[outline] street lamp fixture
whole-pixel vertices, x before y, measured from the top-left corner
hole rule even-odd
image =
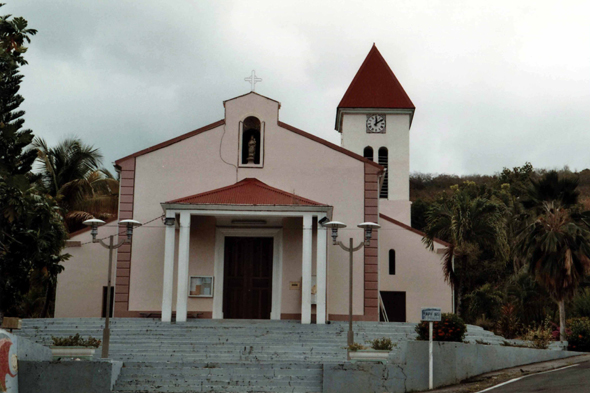
[[[126,226],[127,230],[126,232],[127,238],[122,240],[118,243],[114,244],[114,235],[109,236],[109,242],[107,243],[101,239],[97,239],[98,229],[99,226],[105,225],[105,221],[98,219],[90,219],[83,222],[83,224],[91,227],[92,241],[94,243],[99,243],[105,248],[109,249],[109,258],[108,277],[106,311],[105,326],[103,330],[102,351],[101,358],[108,358],[110,335],[110,315],[111,309],[110,305],[111,301],[111,285],[113,250],[118,248],[127,243],[131,243],[134,227],[143,225],[139,221],[133,220],[123,220],[118,223]]]
[[[352,345],[354,342],[354,334],[352,324],[353,312],[352,308],[353,292],[353,253],[364,247],[369,247],[373,229],[380,229],[380,225],[370,222],[366,222],[356,225],[365,230],[365,234],[364,241],[354,248],[353,243],[353,238],[349,238],[349,247],[345,246],[342,242],[337,240],[338,234],[338,229],[342,228],[346,228],[346,224],[336,221],[331,221],[322,225],[332,229],[332,233],[333,245],[338,245],[345,251],[349,252],[349,322],[348,341],[348,345]]]

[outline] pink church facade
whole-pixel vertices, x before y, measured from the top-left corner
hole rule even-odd
[[[426,250],[421,242],[422,235],[408,226],[409,198],[395,201],[383,200],[382,190],[386,167],[352,148],[343,148],[279,121],[280,103],[254,92],[224,102],[225,115],[222,120],[120,159],[115,163],[121,177],[119,219],[132,218],[146,224],[135,231],[133,242],[118,249],[114,275],[114,317],[160,316],[163,321],[184,321],[188,318],[243,319],[297,319],[304,323],[324,323],[331,320],[346,320],[348,312],[348,254],[333,244],[329,231],[321,225],[328,220],[342,221],[349,226],[339,231],[339,241],[361,243],[365,233],[355,225],[367,221],[379,223],[382,228],[374,232],[370,245],[355,253],[353,272],[353,314],[355,320],[379,321],[388,310],[400,321],[417,321],[420,307],[437,306],[446,311],[452,309],[451,289],[444,281],[440,266],[440,255],[446,244],[437,241],[434,251]],[[101,297],[106,283],[106,252],[87,242],[91,239],[88,231],[72,235],[68,252],[73,255],[57,282],[56,317],[99,317],[106,307]],[[414,115],[381,108],[377,112],[386,113],[388,125]],[[403,172],[389,165],[388,172],[403,180]],[[119,229],[112,224],[100,230],[105,236]],[[396,218],[383,213],[402,209]],[[396,205],[396,209],[387,209],[387,203]],[[345,113],[341,121],[346,126]]]

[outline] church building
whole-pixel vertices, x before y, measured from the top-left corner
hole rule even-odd
[[[347,224],[338,231],[338,241],[356,246],[365,240],[365,232],[356,225],[366,222],[378,223],[381,227],[373,231],[370,243],[353,254],[353,320],[418,322],[421,307],[440,307],[444,313],[452,309],[452,291],[442,275],[441,256],[448,244],[436,240],[433,252],[424,247],[421,233],[410,226],[409,174],[410,130],[416,108],[378,50],[373,46],[336,109],[335,129],[341,134],[340,146],[280,121],[281,102],[253,92],[224,101],[225,116],[220,120],[115,161],[120,177],[119,220],[134,219],[144,224],[133,232],[133,242],[116,249],[112,305],[107,308],[108,251],[93,242],[88,229],[72,234],[66,251],[72,255],[58,279],[55,317],[102,317],[110,307],[113,317],[157,317],[166,322],[182,322],[190,318],[241,319],[295,319],[304,324],[347,320],[349,303],[349,253],[333,243],[331,230],[322,225],[331,220]],[[123,231],[114,220],[99,229],[99,239]],[[207,102],[198,104],[213,107],[221,103]]]

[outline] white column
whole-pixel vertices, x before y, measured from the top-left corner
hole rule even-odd
[[[303,218],[303,228],[302,251],[302,297],[301,320],[302,324],[311,324],[311,290],[312,256],[312,215],[305,215]]]
[[[176,322],[186,322],[187,318],[188,279],[189,265],[189,254],[190,232],[190,212],[184,211],[180,213],[179,251],[178,262],[177,298],[176,315]]]
[[[174,264],[175,242],[175,224],[171,225],[167,225],[165,229],[165,253],[164,260],[163,283],[162,308],[162,322],[171,322],[173,295],[173,276]],[[166,211],[166,218],[174,218],[175,214],[174,212]]]
[[[317,274],[316,313],[316,324],[325,324],[326,320],[326,269],[327,235],[327,229],[318,223],[317,240]]]

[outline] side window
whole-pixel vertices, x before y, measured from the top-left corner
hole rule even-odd
[[[369,146],[368,146],[364,148],[363,154],[364,158],[366,158],[372,161],[374,160],[374,157],[373,148]]]
[[[240,135],[240,161],[239,159],[240,166],[253,167],[263,167],[263,152],[264,136],[263,134],[264,130],[259,119],[255,117],[251,116],[245,119],[241,124]]]
[[[389,252],[389,274],[391,275],[395,275],[396,273],[396,254],[394,249],[390,249]]]
[[[385,147],[381,147],[378,151],[378,163],[387,169],[388,169],[388,149]],[[385,176],[380,193],[380,198],[388,199],[388,171],[386,171]]]

